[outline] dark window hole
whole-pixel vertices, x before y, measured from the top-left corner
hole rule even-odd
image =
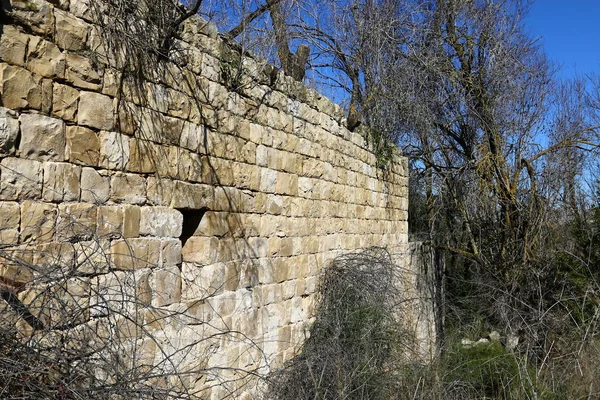
[[[183,247],[189,238],[193,236],[199,226],[201,221],[207,210],[208,209],[177,209],[182,213],[183,217],[183,221],[182,232],[180,238],[182,246]]]

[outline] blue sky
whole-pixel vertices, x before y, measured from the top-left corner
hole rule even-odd
[[[583,75],[595,72],[600,73],[600,0],[535,0],[527,17],[525,23],[533,37],[539,37],[550,59],[563,66],[558,76],[568,78],[577,75]]]

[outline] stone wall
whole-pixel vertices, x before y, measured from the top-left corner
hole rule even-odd
[[[383,169],[375,167],[376,159],[361,134],[346,130],[344,111],[327,99],[249,56],[241,58],[242,77],[231,82],[230,47],[218,37],[214,28],[198,21],[188,21],[175,45],[185,56],[185,63],[157,65],[156,77],[140,83],[124,81],[108,55],[86,0],[10,1],[8,12],[13,22],[2,27],[0,46],[0,202],[1,284],[18,293],[23,304],[33,307],[30,285],[40,279],[69,281],[63,292],[83,311],[69,324],[96,325],[106,317],[110,302],[134,301],[144,310],[175,312],[177,316],[148,324],[171,350],[151,348],[148,358],[165,358],[213,329],[241,332],[236,338],[214,344],[204,367],[223,365],[243,369],[277,366],[294,354],[312,315],[319,272],[335,255],[372,246],[387,246],[399,257],[407,242],[407,160],[398,156]],[[57,326],[74,313],[40,313],[36,314],[46,326]],[[206,346],[178,362],[188,365],[206,352]],[[111,294],[111,285],[132,281],[131,288]],[[250,352],[248,341],[259,350]],[[215,399],[223,394],[213,389]]]

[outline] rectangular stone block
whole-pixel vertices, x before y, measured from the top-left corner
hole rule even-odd
[[[141,207],[140,232],[141,235],[145,235],[159,237],[177,237],[181,236],[183,220],[183,214],[177,210],[167,207],[154,206],[152,207]]]
[[[140,228],[141,212],[140,207],[136,206],[127,205],[123,205],[124,214],[123,233],[123,237],[128,238],[138,237],[140,232]]]
[[[97,134],[88,128],[76,126],[69,126],[66,130],[66,156],[69,161],[73,163],[93,166],[97,166],[99,162],[100,152],[100,142]]]
[[[161,243],[160,239],[152,238],[135,238],[131,239],[113,241],[111,247],[111,255],[114,268],[122,270],[133,270],[150,267],[156,267],[161,265]]]
[[[82,21],[68,13],[59,9],[54,9],[55,23],[55,39],[58,46],[63,49],[75,52],[83,50],[86,45],[88,28],[86,24]]]
[[[112,205],[110,206],[102,206],[98,207],[97,235],[102,238],[120,238],[123,234],[124,211],[121,205]]]
[[[49,242],[54,238],[58,213],[58,209],[56,205],[25,200],[21,206],[21,225],[20,230],[21,234],[20,243],[39,242]]]
[[[38,114],[21,114],[19,120],[21,127],[21,138],[19,150],[22,157],[44,160],[59,161],[64,161],[66,140],[65,133],[65,125],[62,120]]]
[[[110,177],[92,168],[83,168],[81,172],[81,201],[94,204],[104,204],[110,199]]]
[[[104,168],[115,170],[124,170],[129,163],[130,157],[130,143],[129,145],[130,138],[117,132],[110,132],[104,131],[99,134],[100,144],[100,165]]]
[[[156,307],[166,306],[181,301],[181,274],[179,268],[175,266],[171,267],[168,267],[154,271],[151,276],[150,284],[153,291],[152,294],[152,305]]]
[[[182,242],[178,239],[163,239],[161,242],[161,256],[162,262],[164,266],[169,266],[178,265],[182,263]]]
[[[65,74],[66,62],[65,56],[57,46],[53,43],[36,36],[32,36],[29,41],[27,50],[27,68],[34,73],[38,74],[45,77],[63,79]]]
[[[0,154],[13,155],[15,151],[15,145],[19,132],[18,114],[11,110],[0,106]]]
[[[79,92],[75,89],[69,86],[63,85],[55,82],[53,85],[53,92],[52,115],[68,121],[75,121],[75,117],[77,113],[77,108],[79,96]]]
[[[214,237],[197,237],[193,236],[188,239],[182,250],[182,258],[184,262],[193,263],[204,265],[215,264],[218,260],[219,256],[218,252],[219,248],[219,240]]]
[[[117,173],[111,177],[111,200],[112,200],[118,203],[141,204],[145,203],[146,199],[146,179],[142,176],[133,174]]]
[[[65,163],[44,162],[43,188],[42,195],[43,200],[50,202],[78,201],[80,194],[80,181],[81,169],[80,167]]]
[[[56,234],[60,240],[73,241],[89,240],[95,236],[97,228],[97,206],[92,204],[82,203],[74,203],[70,204],[59,204],[59,215]]]
[[[25,69],[18,67],[12,66],[2,63],[0,66],[0,94],[2,98],[2,105],[13,110],[27,109],[28,108],[40,110],[42,108],[43,94],[42,77],[38,75],[33,74]]]
[[[7,200],[40,199],[42,191],[42,164],[37,161],[14,158],[4,158],[0,164],[0,199]]]
[[[67,53],[66,58],[66,80],[73,85],[80,88],[91,90],[100,90],[102,86],[102,79],[100,73],[92,64],[88,58],[72,53]]]
[[[0,230],[11,229],[18,229],[20,220],[20,207],[19,203],[15,202],[8,202],[2,201],[0,204]]]
[[[16,27],[11,25],[4,25],[2,34],[0,37],[0,60],[4,61],[10,64],[21,66],[25,64],[26,51],[30,36],[23,33]]]
[[[102,130],[111,130],[114,126],[114,114],[113,99],[108,96],[92,92],[83,91],[80,94],[78,110],[78,124],[83,125]]]

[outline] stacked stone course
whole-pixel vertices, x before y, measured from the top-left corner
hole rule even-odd
[[[319,272],[336,254],[383,245],[399,252],[407,242],[407,159],[398,156],[383,170],[376,167],[376,158],[360,133],[347,131],[342,108],[280,73],[270,86],[264,82],[261,61],[248,57],[243,59],[245,85],[230,91],[223,74],[226,45],[211,27],[193,20],[186,23],[176,45],[185,51],[187,63],[183,69],[171,64],[157,71],[157,79],[143,82],[144,97],[126,82],[119,91],[119,72],[113,68],[87,0],[10,0],[10,11],[14,24],[3,26],[0,41],[0,237],[1,248],[0,277],[19,285],[34,283],[41,267],[61,265],[77,268],[83,277],[65,289],[91,310],[80,317],[83,324],[102,316],[95,293],[106,292],[112,280],[124,281],[135,274],[139,299],[154,307],[176,308],[206,319],[214,317],[257,342],[275,367],[292,356],[304,337],[304,329],[312,315]],[[234,367],[244,368],[259,361],[242,358],[242,344],[229,344],[222,356]],[[194,326],[184,326],[176,335],[195,335]],[[188,236],[188,218],[201,218]],[[207,300],[202,310],[197,307],[198,299]]]

